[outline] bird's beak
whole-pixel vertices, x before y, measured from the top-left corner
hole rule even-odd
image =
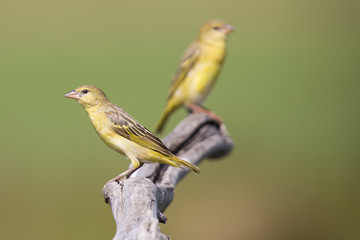
[[[65,97],[77,100],[81,99],[80,98],[78,94],[78,93],[74,90],[70,92],[63,96],[65,96]]]
[[[228,24],[225,24],[224,29],[225,27],[225,33],[228,34],[236,30],[235,29],[233,26],[232,26]]]

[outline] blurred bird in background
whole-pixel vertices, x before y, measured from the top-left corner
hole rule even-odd
[[[65,97],[75,99],[86,111],[96,131],[105,144],[114,150],[127,157],[132,163],[132,168],[130,168],[111,180],[119,180],[128,177],[137,169],[145,163],[162,163],[177,167],[185,167],[195,172],[199,173],[200,171],[198,167],[175,156],[169,150],[160,140],[122,109],[110,102],[102,90],[92,85],[85,85],[79,87],[65,95]]]
[[[181,106],[185,105],[190,110],[194,112],[204,111],[210,114],[216,120],[221,122],[221,119],[213,113],[206,110],[202,107],[200,105],[208,95],[213,87],[225,58],[226,52],[226,39],[229,33],[233,32],[234,28],[232,26],[221,20],[211,20],[200,27],[197,39],[189,46],[183,55],[171,83],[168,95],[166,106],[155,128],[155,132],[159,133],[163,130],[165,123],[172,112]]]

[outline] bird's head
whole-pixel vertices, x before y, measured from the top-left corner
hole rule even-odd
[[[228,34],[234,31],[234,27],[233,27],[222,20],[212,20],[208,22],[201,26],[198,37],[200,41],[210,42],[214,42],[225,41]]]
[[[102,90],[92,85],[85,85],[83,86],[78,87],[65,95],[65,97],[75,99],[80,105],[86,109],[108,101],[106,96]]]

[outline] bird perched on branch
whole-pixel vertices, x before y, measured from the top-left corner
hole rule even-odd
[[[211,91],[218,76],[226,54],[226,39],[228,34],[235,30],[233,27],[221,20],[213,20],[202,25],[199,31],[197,39],[189,46],[183,55],[171,83],[168,95],[166,106],[155,128],[155,132],[160,133],[162,130],[166,121],[171,113],[181,106],[184,105],[192,111],[201,111],[210,112],[199,106]],[[213,113],[209,115],[217,116]]]
[[[92,85],[85,85],[77,88],[65,95],[65,97],[74,99],[86,110],[94,128],[104,143],[114,150],[130,159],[132,167],[111,180],[119,180],[128,177],[137,169],[145,163],[154,163],[154,162],[166,164],[177,167],[185,167],[195,172],[199,173],[200,171],[198,167],[175,156],[169,150],[160,140],[122,109],[110,102],[102,90]]]

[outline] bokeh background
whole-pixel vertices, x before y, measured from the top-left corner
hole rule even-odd
[[[163,232],[175,239],[359,239],[360,220],[359,201],[359,133],[360,5],[358,1],[328,0],[218,1],[192,0],[174,1],[50,0],[1,0],[0,5],[0,78],[1,83],[0,194],[0,239],[111,239],[116,231],[110,208],[104,203],[100,190],[105,182],[128,167],[129,162],[103,144],[94,131],[86,114],[76,102],[62,97],[65,93],[82,84],[94,84],[103,89],[112,101],[122,107],[149,129],[153,128],[164,106],[169,83],[183,51],[195,38],[200,25],[212,18],[222,18],[235,27],[236,31],[228,39],[228,56],[216,87],[204,104],[222,117],[235,143],[233,153],[220,161],[206,161],[201,164],[201,175],[191,174],[178,186],[173,204],[165,213],[168,218],[167,224],[161,226]],[[167,133],[187,114],[182,108],[173,115],[166,129]]]

